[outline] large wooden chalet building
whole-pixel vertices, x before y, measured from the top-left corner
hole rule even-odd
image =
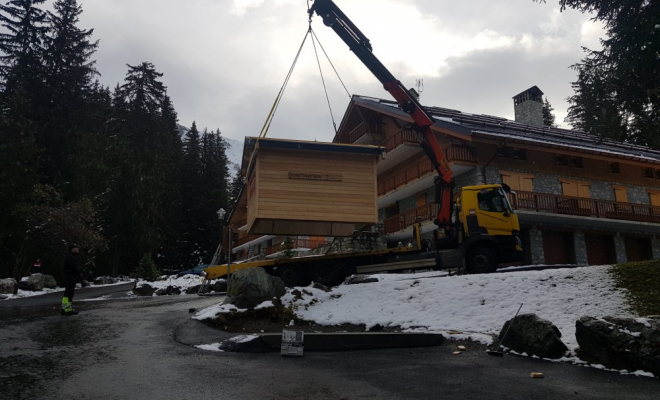
[[[542,91],[535,86],[513,97],[516,121],[491,116],[471,114],[455,110],[433,107],[426,108],[435,119],[434,128],[453,171],[456,187],[480,184],[506,183],[517,193],[510,198],[521,222],[527,264],[565,264],[594,265],[660,258],[660,151],[592,136],[581,132],[544,126],[542,112]],[[377,145],[385,149],[385,156],[377,165],[378,178],[377,195],[379,218],[391,246],[411,238],[411,226],[418,220],[423,220],[423,233],[430,236],[435,226],[431,221],[436,215],[433,186],[435,172],[420,147],[417,135],[410,129],[411,119],[392,101],[354,95],[333,142]],[[236,254],[244,258],[249,256],[251,247],[264,250],[283,239],[244,236],[239,239]],[[310,248],[326,242],[323,237],[298,239]]]

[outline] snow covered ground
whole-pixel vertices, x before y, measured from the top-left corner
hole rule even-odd
[[[572,351],[578,346],[575,337],[575,321],[583,316],[631,316],[625,298],[625,293],[615,288],[614,281],[607,272],[608,266],[566,269],[509,272],[483,275],[446,276],[434,278],[427,277],[440,274],[436,272],[424,274],[377,275],[379,282],[356,285],[340,286],[328,293],[310,288],[305,288],[312,296],[303,295],[303,300],[296,300],[289,292],[283,300],[295,305],[299,317],[319,324],[332,325],[345,323],[365,324],[368,329],[378,325],[385,326],[399,326],[407,331],[440,332],[448,336],[463,338],[469,337],[490,345],[506,320],[511,319],[522,303],[521,314],[534,313],[554,323],[562,333],[562,339]]]

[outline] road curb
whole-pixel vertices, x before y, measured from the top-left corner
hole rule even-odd
[[[438,346],[443,344],[445,339],[441,334],[374,332],[342,333],[304,333],[304,351],[339,351],[362,350],[392,348],[408,348]],[[225,351],[244,352],[280,352],[282,335],[277,333],[254,335],[253,339],[237,341],[231,340],[223,342],[220,348]]]

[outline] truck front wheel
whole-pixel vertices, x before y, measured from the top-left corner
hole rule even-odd
[[[478,247],[471,250],[470,251],[466,260],[467,271],[472,274],[487,273],[494,272],[497,268],[498,262],[496,253],[492,248],[486,247]]]

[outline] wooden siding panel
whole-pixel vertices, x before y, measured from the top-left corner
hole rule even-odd
[[[377,208],[376,157],[372,155],[362,155],[313,151],[260,149],[257,154],[256,174],[258,178],[258,195],[255,208],[256,213],[249,227],[251,233],[276,234],[291,234],[295,228],[295,235],[330,236],[339,232],[352,232],[355,224],[377,224]],[[309,177],[298,177],[304,173]]]

